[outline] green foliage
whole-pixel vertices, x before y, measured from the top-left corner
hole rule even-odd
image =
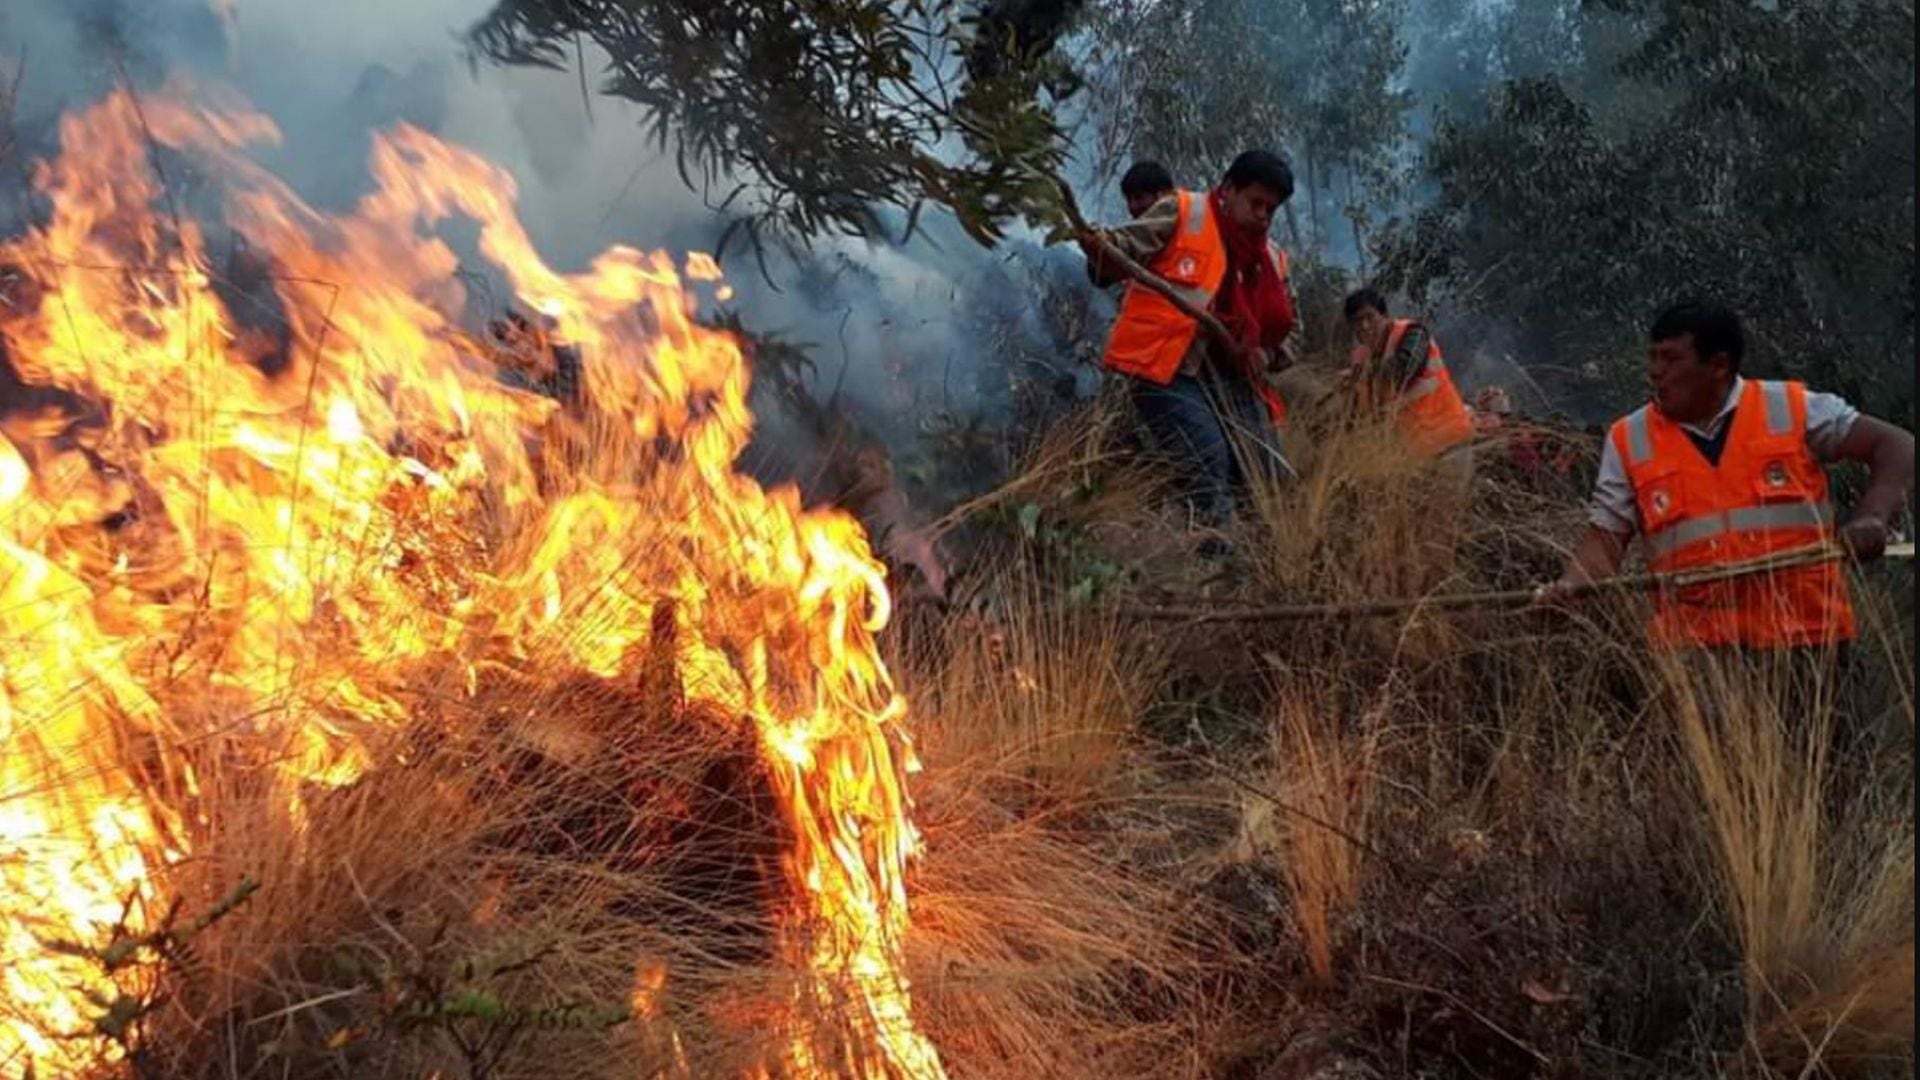
[[[1911,10],[1891,2],[1750,4],[1740,0],[1610,0],[1591,10],[1560,4],[1568,19],[1582,19],[1583,68],[1548,76],[1509,79],[1494,88],[1483,114],[1454,118],[1440,127],[1423,166],[1438,195],[1381,245],[1387,285],[1519,324],[1534,355],[1586,371],[1617,406],[1637,395],[1643,329],[1656,309],[1680,294],[1711,294],[1741,309],[1751,323],[1755,371],[1793,375],[1845,393],[1876,411],[1911,418],[1913,379],[1913,27]]]
[[[1053,44],[1078,7],[1078,0],[994,2],[976,10],[957,0],[501,0],[468,35],[476,54],[499,62],[560,68],[586,62],[582,42],[591,42],[609,61],[602,91],[640,105],[661,148],[674,150],[684,180],[718,196],[718,208],[749,205],[720,247],[743,235],[757,246],[768,232],[799,241],[827,232],[883,237],[892,232],[881,215],[888,207],[905,216],[899,238],[913,235],[923,204],[948,206],[973,238],[992,244],[1009,221],[1040,216],[1045,210],[1043,176],[1059,167],[1064,141],[1048,103],[1073,92],[1075,83],[1053,54]]]
[[[243,878],[231,891],[192,920],[181,923],[181,905],[176,901],[152,929],[134,929],[130,923],[135,898],[130,897],[120,918],[108,929],[105,944],[62,939],[45,939],[40,944],[50,952],[88,961],[117,984],[122,973],[138,969],[182,971],[189,965],[194,940],[207,929],[234,913],[258,891],[259,883]],[[136,993],[118,990],[110,994],[90,992],[86,994],[95,1011],[88,1019],[88,1031],[73,1034],[75,1038],[96,1040],[119,1047],[138,1075],[145,1056],[141,1026],[160,1001],[153,991]],[[135,980],[152,987],[159,980]]]
[[[1117,585],[1137,577],[1136,573],[1120,565],[1099,541],[1085,515],[1076,513],[1095,493],[1090,481],[1067,493],[1066,505],[1049,514],[1039,503],[1030,502],[998,508],[994,513],[1002,525],[1017,537],[1033,558],[1034,563],[1064,588],[1064,600],[1071,605],[1087,604]]]
[[[1300,321],[1296,343],[1302,355],[1310,360],[1324,361],[1330,355],[1344,359],[1352,341],[1342,312],[1344,299],[1357,285],[1356,277],[1350,269],[1310,251],[1291,260],[1290,281]]]
[[[555,953],[552,943],[525,944],[476,954],[461,954],[442,929],[421,945],[410,942],[397,954],[362,946],[336,948],[331,957],[334,977],[365,990],[378,1007],[373,1018],[339,1024],[325,1040],[326,1052],[349,1060],[360,1044],[378,1038],[441,1037],[458,1052],[470,1078],[492,1076],[525,1036],[539,1032],[599,1032],[624,1024],[632,1018],[627,1008],[565,999],[523,1000],[514,990],[515,979],[534,971]]]

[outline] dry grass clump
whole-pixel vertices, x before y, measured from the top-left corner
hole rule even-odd
[[[1374,424],[1336,430],[1294,457],[1300,481],[1258,484],[1252,494],[1256,520],[1271,526],[1257,550],[1262,583],[1290,594],[1314,594],[1326,598],[1418,595],[1451,568],[1450,553],[1433,545],[1433,531],[1450,525],[1459,514],[1440,516],[1430,502],[1438,489],[1431,466],[1399,452],[1397,432],[1388,424]]]
[[[1176,575],[1189,563],[1194,538],[1169,526],[1165,511],[1171,491],[1167,469],[1133,428],[1131,407],[1120,384],[1113,383],[1043,434],[1025,458],[1023,469],[1001,486],[952,508],[932,528],[933,535],[947,535],[950,546],[969,552],[959,592],[984,597],[995,593],[994,575],[1026,562],[1047,577],[1046,585],[1066,587],[1059,577],[1072,573],[1075,556],[1091,551],[1126,552],[1128,565],[1158,577]]]
[[[1744,667],[1708,686],[1682,673],[1644,642],[1644,601],[1626,599],[1563,616],[1414,613],[1382,620],[1124,628],[1159,642],[1171,660],[1151,716],[1144,774],[1163,799],[1237,805],[1230,819],[1186,832],[1198,863],[1231,880],[1232,924],[1268,922],[1270,933],[1238,936],[1228,958],[1241,1035],[1213,1047],[1215,1075],[1305,1076],[1329,1064],[1407,1076],[1717,1076],[1750,1071],[1852,1076],[1911,1059],[1912,780],[1910,675],[1902,673],[1909,630],[1875,619],[1847,683],[1800,696]],[[1297,456],[1302,481],[1258,490],[1239,542],[1251,574],[1215,603],[1328,602],[1514,587],[1552,574],[1580,516],[1576,504],[1486,454],[1470,509],[1436,500],[1431,465],[1406,459],[1380,431],[1332,431]],[[1830,729],[1861,713],[1872,714],[1873,748],[1823,754]],[[1153,576],[1112,602],[1152,597]]]
[[[994,574],[995,596],[984,610],[966,612],[946,619],[921,663],[929,668],[912,679],[922,738],[984,783],[1021,785],[1025,798],[1055,806],[1082,808],[1132,794],[1138,751],[1138,723],[1163,683],[1167,659],[1150,637],[1109,608],[1051,603],[1035,569],[1017,562]]]
[[[1819,656],[1662,658],[1660,678],[1673,696],[1672,712],[1701,815],[1708,888],[1741,951],[1751,1052],[1760,1063],[1802,1074],[1852,1074],[1875,1062],[1903,1061],[1913,1048],[1914,821],[1911,783],[1889,782],[1882,761],[1886,738],[1911,734],[1910,670],[1895,675],[1896,698],[1875,701],[1852,687],[1843,658]]]
[[[750,746],[708,717],[647,712],[644,696],[585,679],[537,694],[502,684],[422,702],[425,713],[443,724],[376,748],[372,767],[349,786],[289,793],[270,770],[223,762],[219,739],[196,749],[200,762],[191,858],[167,875],[161,895],[184,897],[189,912],[244,878],[260,885],[247,902],[194,938],[189,956],[162,971],[156,1011],[144,1021],[134,1055],[143,1076],[224,1078],[248,1076],[668,1076],[738,1070],[765,1050],[772,1034],[754,1029],[753,1004],[783,992],[769,949],[772,913],[762,888],[776,834]]]
[[[1200,1077],[1207,1075],[1208,1033],[1230,1014],[1213,1000],[1226,959],[1223,942],[1209,939],[1204,904],[1182,893],[1179,866],[1156,865],[1116,836],[1101,837],[1091,825],[1072,828],[993,803],[971,785],[949,792],[936,771],[925,786],[924,814],[930,850],[916,881],[915,930],[909,957],[919,1021],[955,1075],[986,1078],[1128,1076]]]
[[[916,743],[927,768],[915,790],[928,847],[916,884],[911,962],[920,1017],[956,1077],[1061,1078],[1100,1076],[1204,1077],[1207,1048],[1226,1012],[1216,1002],[1221,976],[1234,965],[1214,913],[1192,888],[1196,848],[1184,842],[1220,809],[1151,785],[1157,776],[1135,725],[1164,678],[1164,661],[1147,635],[1098,607],[1063,607],[1039,587],[1034,568],[1014,566],[996,576],[995,602],[983,612],[957,619],[906,661],[907,685],[916,688]]]
[[[1314,706],[1317,698],[1298,694],[1281,699],[1272,733],[1273,758],[1260,791],[1250,791],[1243,804],[1240,842],[1245,852],[1262,854],[1276,865],[1291,902],[1291,926],[1312,985],[1327,989],[1335,983],[1334,957],[1362,896],[1365,875],[1380,868],[1368,865],[1373,849],[1369,834],[1379,784],[1372,772],[1381,753],[1382,730],[1343,731]]]
[[[1548,490],[1559,477],[1545,473],[1514,478],[1506,456],[1510,441],[1498,437],[1436,462],[1409,455],[1394,423],[1345,421],[1328,426],[1309,415],[1294,423],[1289,447],[1300,478],[1295,482],[1257,475],[1248,515],[1256,585],[1278,596],[1336,602],[1466,591],[1479,587],[1516,587],[1558,568],[1550,555],[1580,515],[1578,509]]]
[[[1346,974],[1341,969],[1366,890],[1376,876],[1392,869],[1375,835],[1385,794],[1382,769],[1405,748],[1398,745],[1412,733],[1395,728],[1403,717],[1392,681],[1368,693],[1338,680],[1343,673],[1291,667],[1274,652],[1263,650],[1261,661],[1271,685],[1268,723],[1249,763],[1241,764],[1232,753],[1245,754],[1244,741],[1228,734],[1230,750],[1224,754],[1205,729],[1207,769],[1234,793],[1239,812],[1235,837],[1219,852],[1227,866],[1263,868],[1284,898],[1279,920],[1288,953],[1277,974],[1315,995],[1334,989]]]

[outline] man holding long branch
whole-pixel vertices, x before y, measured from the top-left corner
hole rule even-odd
[[[1552,604],[1618,573],[1628,546],[1637,534],[1655,574],[1685,574],[1803,551],[1829,549],[1838,557],[1765,573],[1725,578],[1656,591],[1652,634],[1658,643],[1672,648],[1774,652],[1785,650],[1833,651],[1854,637],[1856,620],[1840,558],[1871,561],[1886,553],[1892,521],[1912,489],[1915,444],[1910,433],[1860,412],[1835,395],[1811,391],[1799,382],[1751,380],[1741,376],[1746,337],[1737,314],[1716,304],[1685,301],[1664,311],[1651,326],[1649,357],[1652,402],[1615,423],[1607,439],[1590,513],[1590,527],[1558,582],[1541,588],[1540,601]],[[1837,461],[1858,461],[1870,470],[1869,486],[1844,526],[1838,523],[1824,466]]]
[[[1078,239],[1089,260],[1089,274],[1097,284],[1128,282],[1121,309],[1104,354],[1105,368],[1129,379],[1134,404],[1157,445],[1176,461],[1188,506],[1200,523],[1217,528],[1231,517],[1236,487],[1246,481],[1245,468],[1281,462],[1273,431],[1285,408],[1261,376],[1284,363],[1282,347],[1297,321],[1288,285],[1286,255],[1267,238],[1274,213],[1293,194],[1294,178],[1283,159],[1262,150],[1240,154],[1213,192],[1174,191],[1124,226],[1107,230],[1079,229]],[[1236,436],[1249,444],[1245,462],[1234,450]],[[1224,550],[1218,539],[1208,541],[1208,551]]]

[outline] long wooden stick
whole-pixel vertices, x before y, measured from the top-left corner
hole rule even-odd
[[[1122,252],[1109,241],[1104,234],[1090,226],[1082,214],[1071,190],[1064,182],[1056,181],[1061,195],[1063,212],[1078,236],[1088,239],[1099,250],[1101,259],[1116,264],[1129,279],[1166,299],[1183,314],[1193,319],[1223,346],[1237,355],[1241,350],[1241,343],[1220,320],[1210,312],[1194,304],[1170,284]]]
[[[1215,607],[1192,605],[1160,606],[1128,606],[1117,609],[1119,614],[1140,619],[1201,623],[1298,621],[1316,619],[1357,619],[1387,616],[1415,611],[1509,610],[1528,607],[1536,602],[1537,590],[1518,590],[1402,598],[1347,604],[1313,604],[1269,606]],[[1674,573],[1654,573],[1618,576],[1574,587],[1566,594],[1569,600],[1604,594],[1619,594],[1712,583],[1803,566],[1839,561],[1847,556],[1841,550],[1824,546],[1725,567]],[[1890,547],[1886,557],[1911,560],[1915,555],[1912,544]]]

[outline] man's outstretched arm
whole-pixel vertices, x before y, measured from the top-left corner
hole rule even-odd
[[[1623,563],[1630,537],[1596,525],[1590,527],[1567,561],[1560,582],[1564,586],[1577,587],[1608,579],[1618,574]]]
[[[1833,452],[1836,458],[1864,463],[1871,472],[1868,489],[1855,506],[1852,517],[1841,532],[1841,541],[1856,558],[1866,561],[1881,557],[1888,543],[1889,523],[1899,514],[1912,490],[1915,466],[1915,446],[1912,434],[1886,422],[1863,414],[1856,419]]]

